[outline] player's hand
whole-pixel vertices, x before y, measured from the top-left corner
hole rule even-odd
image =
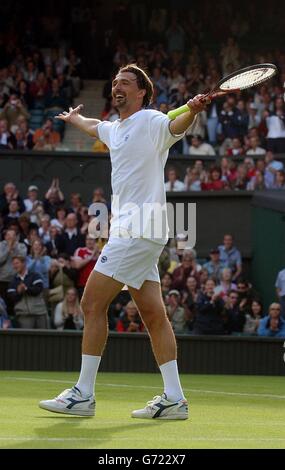
[[[206,95],[199,94],[192,99],[190,99],[187,103],[192,113],[196,114],[206,109],[206,106],[211,103],[211,99]]]
[[[69,112],[67,112],[65,111],[57,116],[55,116],[55,119],[59,119],[64,121],[65,122],[72,122],[72,118],[80,114],[81,110],[83,109],[83,105],[81,103],[79,106],[73,109],[72,107],[69,108]]]

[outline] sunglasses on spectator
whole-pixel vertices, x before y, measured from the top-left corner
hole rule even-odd
[[[274,307],[270,308],[270,310],[281,310],[281,308],[277,307]]]

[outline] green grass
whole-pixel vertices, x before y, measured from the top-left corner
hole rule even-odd
[[[70,387],[78,377],[77,373],[37,372],[6,372],[0,372],[0,448],[96,448],[100,449],[165,448],[173,449],[182,448],[285,448],[285,382],[283,377],[229,376],[182,375],[182,383],[190,403],[191,419],[184,421],[137,420],[130,418],[131,410],[144,406],[145,402],[161,392],[161,380],[159,374],[138,374],[102,373],[98,375],[96,392],[97,408],[95,418],[82,418],[49,413],[38,408],[38,400],[52,398],[64,389]]]

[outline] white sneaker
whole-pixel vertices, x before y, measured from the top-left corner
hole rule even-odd
[[[183,420],[188,419],[188,405],[187,401],[183,399],[176,402],[167,401],[167,397],[163,392],[162,396],[156,396],[152,400],[148,402],[146,407],[142,409],[133,411],[131,416],[134,418],[139,418],[146,419],[150,418],[155,419],[174,419],[172,420],[181,419]]]
[[[39,402],[39,407],[52,412],[59,413],[74,415],[83,416],[95,416],[95,400],[93,395],[88,398],[83,398],[79,389],[74,386],[72,389],[68,389],[64,391],[57,397],[51,400],[47,400]]]

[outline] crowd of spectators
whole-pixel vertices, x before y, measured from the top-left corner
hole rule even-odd
[[[23,47],[20,42],[20,37],[11,37],[5,48],[1,43],[1,34],[0,36],[0,149],[19,150],[55,150],[59,147],[64,135],[64,121],[57,120],[53,117],[62,112],[72,105],[74,98],[79,94],[81,87],[80,59],[72,48],[65,53],[61,48],[48,49],[47,53],[34,47]]]
[[[58,178],[54,178],[43,199],[39,199],[39,188],[34,185],[28,187],[26,197],[20,194],[13,182],[5,184],[0,199],[0,328],[29,328],[82,329],[84,322],[80,302],[87,279],[93,269],[107,239],[95,238],[87,229],[93,217],[88,215],[90,205],[96,201],[106,202],[102,188],[96,188],[91,201],[84,205],[80,193],[73,193],[66,199]],[[279,273],[276,282],[277,302],[271,305],[268,312],[264,311],[259,294],[244,276],[242,256],[231,234],[226,234],[220,245],[209,250],[208,259],[199,258],[195,250],[187,247],[187,240],[179,233],[175,239],[170,239],[160,258],[158,267],[161,279],[161,290],[167,313],[176,334],[255,334],[281,337],[285,336],[285,269]],[[109,313],[110,328],[119,332],[141,332],[145,330],[137,309],[127,290],[123,290],[110,306]]]
[[[153,9],[147,39],[133,42],[121,36],[114,44],[115,51],[112,57],[112,68],[109,81],[105,85],[103,93],[106,103],[100,118],[112,121],[118,118],[118,114],[112,103],[111,88],[112,80],[120,67],[130,62],[134,62],[146,69],[150,74],[154,87],[154,99],[150,107],[165,113],[180,106],[197,94],[207,92],[224,76],[238,69],[255,63],[270,62],[277,65],[279,72],[277,76],[269,82],[255,88],[214,100],[205,112],[200,113],[184,138],[170,149],[170,154],[177,155],[208,157],[227,157],[230,161],[236,159],[243,163],[246,158],[257,156],[261,158],[268,151],[278,154],[285,153],[285,109],[283,97],[283,83],[285,83],[285,56],[281,49],[259,47],[257,43],[250,48],[244,45],[244,39],[250,31],[250,16],[237,18],[231,28],[224,28],[224,35],[217,40],[214,48],[200,46],[199,33],[195,36],[189,25],[193,23],[193,17],[184,17],[173,11],[163,13],[163,9]],[[232,10],[228,1],[225,9]],[[204,37],[208,33],[203,31]],[[201,27],[200,23],[196,29]]]
[[[277,159],[272,151],[267,151],[263,157],[255,159],[251,156],[245,156],[243,162],[236,162],[233,158],[223,157],[215,162],[205,164],[202,159],[194,160],[192,165],[187,167],[185,176],[172,164],[167,170],[165,188],[167,192],[188,191],[209,191],[232,190],[230,191],[247,190],[251,191],[260,190],[285,190],[285,174],[283,162]]]

